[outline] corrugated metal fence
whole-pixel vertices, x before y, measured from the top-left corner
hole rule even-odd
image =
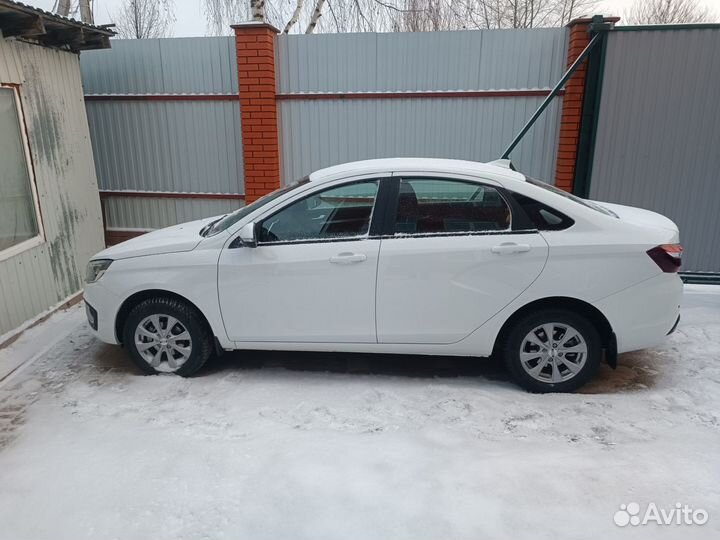
[[[720,28],[619,30],[609,33],[590,189],[591,198],[648,208],[668,216],[679,225],[685,250],[683,269],[689,271],[720,272],[720,183],[720,108],[717,103],[720,92]]]
[[[322,167],[353,160],[389,156],[451,157],[484,161],[497,158],[561,74],[565,63],[566,29],[537,29],[422,33],[278,36],[276,46],[282,177],[286,183]],[[149,229],[228,211],[239,205],[243,188],[242,150],[234,38],[176,38],[126,41],[114,40],[112,50],[83,53],[81,63],[98,178],[105,201],[107,226],[111,229]],[[522,170],[551,182],[554,175],[560,105],[557,99],[512,156]],[[187,197],[187,193],[215,193],[215,198]],[[223,201],[217,194],[231,194],[236,198]]]
[[[237,98],[237,69],[233,37],[135,40],[114,40],[110,51],[88,51],[81,55],[82,75],[98,179],[105,203],[107,226],[112,229],[151,229],[229,211],[241,204],[236,197],[243,193],[243,174],[240,117]],[[231,194],[236,198],[186,198],[186,193]],[[141,192],[142,197],[122,195],[122,191]]]
[[[356,159],[397,156],[445,157],[485,161],[498,158],[507,144],[541,102],[542,96],[562,75],[566,56],[566,29],[549,29],[371,34],[282,35],[277,38],[278,79],[282,172],[285,181],[293,180],[319,168]],[[557,99],[514,153],[513,160],[524,171],[552,182],[554,174],[560,104]]]

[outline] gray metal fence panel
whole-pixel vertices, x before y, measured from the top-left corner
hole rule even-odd
[[[507,144],[541,102],[541,96],[532,98],[454,99],[329,100],[285,101],[280,104],[282,167],[282,177],[286,183],[318,169],[343,162],[380,157],[440,157],[486,161],[499,158]],[[553,103],[511,157],[519,170],[548,181],[553,180],[560,110],[559,103]]]
[[[566,32],[563,28],[522,30],[326,35],[282,35],[277,38],[278,86],[280,94],[379,92],[477,91],[550,89],[561,76],[565,64]],[[282,100],[279,109],[283,181],[288,182],[323,167],[352,160],[392,156],[448,157],[485,161],[498,158],[504,148],[543,99],[531,96],[499,97],[358,99]],[[511,157],[521,170],[548,181],[553,180],[561,102],[558,98]]]
[[[138,229],[143,230],[163,228],[171,225],[224,214],[234,211],[243,205],[243,201],[235,200],[193,199],[148,198],[131,198],[119,196],[114,196],[105,200],[105,208],[108,229]]]
[[[310,93],[521,90],[549,89],[561,75],[565,63],[565,29],[378,34],[340,34],[309,36],[277,36],[278,92],[282,94]],[[387,156],[428,156],[485,160],[495,159],[542,99],[533,95],[497,98],[425,98],[358,100],[281,100],[279,106],[283,180],[287,182],[322,167],[346,161]],[[236,101],[120,101],[105,100],[86,102],[101,189],[141,191],[239,193],[244,192],[240,116]],[[237,72],[233,37],[114,41],[112,50],[83,53],[81,63],[85,94],[237,94]],[[559,99],[547,112],[512,157],[523,171],[550,181],[553,177],[560,110]],[[169,224],[182,217],[197,217],[200,210],[224,210],[223,204],[208,208],[198,202],[194,211],[177,210],[177,205],[126,199],[107,204],[108,225],[127,229]]]
[[[179,192],[243,193],[243,173],[239,106],[237,102],[183,101],[91,101],[86,103],[100,188],[106,190],[125,190]]]
[[[94,99],[86,104],[100,190],[117,191],[186,192],[240,194],[244,193],[241,125],[239,103],[236,98],[238,89],[234,37],[209,37],[136,40],[113,40],[111,50],[85,52],[80,56],[85,95],[117,95],[125,99]],[[195,199],[152,199],[113,196],[105,201],[106,219],[109,228],[130,229],[158,228],[205,216],[224,213],[243,203],[236,200],[231,201]],[[167,94],[228,95],[230,100],[189,100],[171,101],[147,97]]]
[[[280,93],[486,90],[505,89],[532,89],[552,87],[562,74],[565,63],[565,49],[566,33],[564,29],[530,29],[526,30],[500,30],[370,34],[281,35],[277,37],[278,88]]]
[[[684,249],[684,270],[720,272],[720,213],[717,208],[720,201],[720,108],[716,105],[720,94],[720,29],[695,29],[690,30],[618,31],[609,36],[589,196],[596,199],[643,207],[665,214],[678,224]]]
[[[233,37],[203,37],[199,38],[186,38],[127,40],[112,40],[112,49],[82,52],[81,68],[85,94],[152,94],[175,93],[237,93],[237,67],[235,53],[235,42]]]

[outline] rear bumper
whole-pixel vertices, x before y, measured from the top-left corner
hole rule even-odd
[[[656,346],[663,343],[667,335],[673,331],[677,325],[683,286],[681,279],[674,273],[663,273],[594,303],[607,317],[617,337],[617,348],[620,353]]]

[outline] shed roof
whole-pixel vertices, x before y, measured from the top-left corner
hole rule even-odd
[[[81,50],[110,48],[109,38],[115,34],[108,26],[95,26],[62,16],[12,0],[0,0],[0,31],[3,37],[17,37],[34,41],[43,46],[66,48],[76,52]]]

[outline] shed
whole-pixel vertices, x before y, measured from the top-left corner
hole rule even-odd
[[[0,344],[15,330],[58,306],[79,297],[83,282],[83,273],[89,257],[104,247],[102,215],[80,76],[79,52],[87,49],[108,48],[112,31],[105,27],[92,26],[9,0],[0,0],[0,157]]]

